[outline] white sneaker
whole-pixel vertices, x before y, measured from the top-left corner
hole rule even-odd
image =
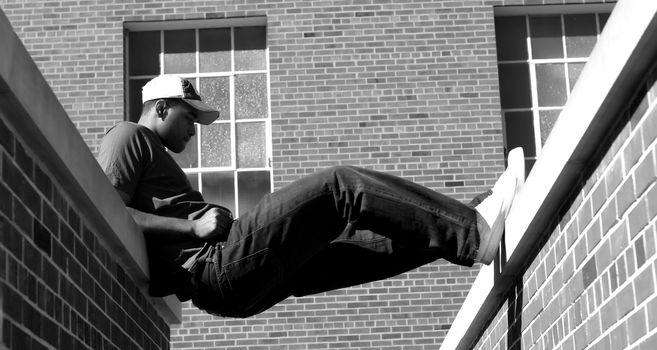
[[[495,256],[504,230],[505,220],[515,197],[524,183],[525,177],[524,155],[522,147],[512,149],[508,156],[508,164],[507,168],[496,182],[492,190],[492,194],[475,207],[477,214],[477,226],[480,237],[480,244],[477,256],[474,261],[483,263],[487,265],[491,263]]]

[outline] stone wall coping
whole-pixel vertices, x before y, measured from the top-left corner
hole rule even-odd
[[[125,208],[124,204],[110,183],[73,123],[11,26],[4,13],[0,10],[0,42],[2,46],[0,53],[0,104],[4,108],[14,111],[9,121],[21,139],[29,141],[30,148],[37,157],[41,161],[63,189],[90,226],[117,261],[134,280],[146,294],[149,271],[144,237]],[[171,296],[166,298],[150,298],[162,317],[170,324],[181,323],[181,304],[176,298]]]
[[[606,132],[613,128],[618,116],[634,93],[646,70],[652,66],[657,56],[657,47],[654,43],[657,37],[657,2],[640,0],[620,0],[614,8],[602,34],[571,95],[549,137],[507,219],[505,244],[507,260],[487,266],[483,266],[440,348],[441,350],[468,349],[472,346],[506,299],[507,292],[522,275],[526,264],[532,260],[535,243],[551,233],[550,224],[574,190],[581,188],[578,184],[579,178],[596,154]]]

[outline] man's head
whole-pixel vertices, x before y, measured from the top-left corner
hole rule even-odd
[[[156,132],[166,147],[176,153],[182,152],[190,138],[196,133],[194,123],[209,125],[219,116],[219,112],[209,106],[203,102],[191,83],[186,79],[171,75],[161,75],[148,82],[142,89],[142,97],[143,107],[140,122]]]
[[[160,75],[146,83],[142,89],[142,103],[149,101],[160,99],[179,99],[197,111],[198,123],[206,125],[210,124],[219,117],[219,112],[213,108],[201,101],[201,98],[195,88],[188,80],[175,75]]]

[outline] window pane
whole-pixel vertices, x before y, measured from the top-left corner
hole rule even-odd
[[[262,167],[266,166],[265,126],[265,122],[259,122],[257,123],[240,123],[236,124],[237,152],[237,162],[238,168],[245,168]]]
[[[498,60],[523,60],[528,58],[527,47],[527,35],[525,17],[523,16],[516,16],[514,17],[497,17],[495,20],[495,34],[497,41],[497,54]]]
[[[266,44],[266,31],[265,27],[238,27],[234,29],[235,41],[235,68],[237,71],[252,70],[261,70],[266,69],[266,56],[265,52]]]
[[[140,117],[142,109],[142,88],[148,81],[148,79],[134,79],[129,81],[129,115],[127,116],[127,120],[134,122],[138,121]]]
[[[202,157],[202,166],[205,167],[231,166],[231,149],[230,124],[224,123],[216,123],[202,127],[201,129],[202,137],[201,147]]]
[[[216,77],[214,78],[200,78],[199,93],[203,101],[220,111],[220,115],[218,120],[230,120],[230,77]]]
[[[198,185],[199,174],[197,173],[189,173],[191,174],[187,174],[188,181],[189,181],[193,190],[199,191],[199,183]]]
[[[544,145],[547,139],[561,112],[561,110],[544,110],[539,112],[540,129],[541,139],[541,144]]]
[[[151,31],[147,32],[129,32],[129,75],[159,75],[160,69],[159,55],[161,51],[160,44],[160,31]]]
[[[195,72],[195,53],[196,49],[195,30],[177,30],[173,31],[164,31],[164,73],[186,73]]]
[[[267,99],[266,74],[248,74],[246,75],[239,75],[235,76],[235,115],[236,119],[266,118],[268,112]]]
[[[568,57],[588,57],[590,54],[597,40],[597,32],[595,15],[590,14],[579,14],[577,15],[568,15],[564,16],[564,22],[566,37],[566,48]]]
[[[583,62],[581,63],[568,63],[569,85],[570,88],[572,92],[572,90],[584,67],[585,63]]]
[[[499,76],[501,103],[503,108],[528,108],[532,106],[531,99],[531,93],[529,73],[529,65],[525,63],[516,63],[512,64],[499,64]]]
[[[265,195],[271,192],[270,179],[270,175],[269,171],[258,171],[256,172],[238,172],[238,179],[239,207],[239,213],[243,213],[254,207],[262,198]]]
[[[204,198],[207,202],[223,206],[235,213],[235,201],[234,178],[234,172],[217,172],[213,173],[202,173],[202,190]]]
[[[199,58],[200,72],[217,72],[230,71],[231,67],[231,47],[230,28],[223,28],[219,29],[205,29],[199,30]]]
[[[523,147],[524,153],[526,157],[532,157],[536,155],[534,136],[533,113],[530,111],[525,111],[521,112],[505,112],[506,147],[510,150],[516,147]]]
[[[536,65],[536,75],[538,99],[538,106],[562,106],[565,104],[567,97],[567,88],[565,78],[565,69],[564,64],[544,64],[540,65]]]
[[[557,58],[563,58],[563,53],[561,23],[561,18],[557,16],[555,17],[530,17],[530,30],[532,53],[534,59]]]
[[[171,152],[169,152],[176,161],[181,168],[189,168],[198,166],[198,133],[190,139],[185,148],[182,152],[178,154]],[[198,125],[197,130],[198,132]]]

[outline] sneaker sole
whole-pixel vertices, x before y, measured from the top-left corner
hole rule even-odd
[[[490,230],[491,237],[487,241],[485,246],[480,246],[479,250],[485,252],[481,257],[481,262],[487,265],[491,263],[496,253],[504,231],[505,222],[510,207],[499,218],[495,220]],[[508,161],[508,166],[505,172],[508,171],[516,178],[516,185],[514,193],[514,200],[524,183],[525,177],[524,154],[522,147],[517,147],[509,152]]]

